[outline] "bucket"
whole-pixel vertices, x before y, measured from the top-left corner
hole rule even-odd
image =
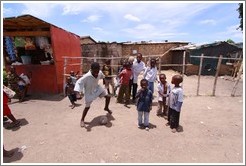
[[[31,56],[23,55],[21,57],[23,64],[31,64]]]

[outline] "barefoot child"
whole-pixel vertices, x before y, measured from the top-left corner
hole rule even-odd
[[[167,112],[168,104],[168,100],[169,94],[171,90],[171,86],[170,85],[166,80],[166,75],[164,74],[160,74],[159,77],[160,82],[159,82],[157,86],[158,98],[158,105],[157,116],[159,116],[163,115],[166,120]],[[168,119],[169,121],[169,118]]]
[[[74,90],[78,92],[83,92],[84,94],[85,102],[85,106],[81,119],[80,125],[81,127],[85,127],[85,125],[84,120],[90,108],[91,103],[98,97],[105,97],[105,105],[104,110],[108,112],[110,114],[112,114],[112,111],[109,109],[110,97],[107,92],[107,90],[103,88],[98,84],[99,80],[104,78],[104,75],[100,69],[100,67],[99,63],[95,62],[94,61],[91,65],[91,69],[76,82]]]

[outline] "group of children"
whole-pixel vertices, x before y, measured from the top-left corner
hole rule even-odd
[[[183,91],[180,85],[183,80],[182,76],[178,75],[173,76],[171,82],[174,86],[172,89],[171,86],[166,80],[165,74],[160,74],[158,79],[157,75],[156,60],[151,58],[150,64],[147,68],[142,60],[142,54],[138,53],[136,58],[133,62],[129,61],[124,61],[122,68],[116,78],[119,80],[119,91],[117,97],[117,103],[121,103],[130,104],[131,88],[132,90],[132,101],[136,103],[138,114],[138,128],[144,128],[149,131],[149,113],[152,108],[153,95],[154,91],[154,82],[158,81],[157,91],[158,93],[158,103],[157,116],[161,116],[164,115],[164,118],[168,121],[165,125],[170,126],[173,132],[179,131],[179,123],[180,113],[183,101]],[[101,70],[99,63],[95,62],[91,63],[91,69],[84,75],[81,78],[77,79],[75,84],[72,83],[71,77],[67,77],[66,93],[72,104],[72,109],[77,105],[74,103],[76,100],[76,93],[83,93],[85,101],[85,107],[81,119],[80,126],[85,128],[85,124],[84,120],[89,110],[91,103],[98,97],[105,97],[105,105],[104,110],[111,114],[113,112],[109,109],[109,105],[111,96],[109,86],[111,83],[113,91],[113,95],[116,95],[116,86],[112,83],[113,79],[110,65],[110,59],[104,64]],[[144,78],[140,82],[141,87],[137,92],[138,86],[138,78],[142,70]],[[103,79],[104,81],[105,89],[99,85],[99,79]]]

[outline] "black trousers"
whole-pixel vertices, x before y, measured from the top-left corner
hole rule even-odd
[[[133,88],[132,99],[135,100],[138,86],[137,83],[133,83]]]
[[[130,79],[129,82],[129,93],[131,97],[132,92],[133,80],[134,79]]]
[[[173,109],[169,108],[169,111],[171,109],[172,113],[171,111],[170,122],[170,127],[171,129],[176,128],[180,127],[179,126],[180,112],[177,112],[177,111]]]

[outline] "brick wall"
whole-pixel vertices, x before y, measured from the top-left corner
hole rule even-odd
[[[113,42],[115,43],[106,43],[88,44],[82,45],[82,56],[85,57],[92,57],[95,55],[99,57],[126,57],[134,55],[134,51],[142,53],[145,58],[144,59],[145,63],[152,56],[161,55],[165,54],[164,55],[159,62],[163,64],[170,64],[172,61],[172,55],[168,50],[172,48],[181,46],[189,44],[186,42],[176,42],[156,43],[133,43],[125,44],[127,43],[122,44]],[[85,59],[84,60],[84,71],[88,71],[89,64],[92,62]],[[120,64],[119,59],[115,60],[114,59],[112,63],[116,65]],[[167,67],[162,67],[162,69],[167,69]],[[101,59],[100,63],[103,63]],[[157,66],[159,65],[157,62]]]

